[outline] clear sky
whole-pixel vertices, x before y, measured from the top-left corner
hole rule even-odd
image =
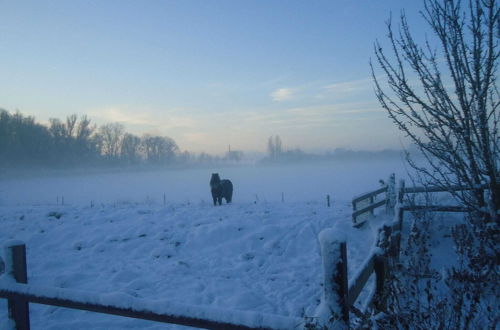
[[[54,117],[62,119],[72,113],[89,115],[95,123],[122,122],[130,133],[153,133],[172,137],[183,150],[219,153],[226,150],[229,143],[233,149],[264,151],[269,135],[280,135],[286,147],[299,147],[307,151],[319,151],[341,147],[372,150],[401,147],[398,133],[376,101],[370,76],[369,61],[373,56],[373,44],[376,39],[384,39],[386,34],[385,22],[391,11],[395,17],[404,8],[415,31],[422,30],[422,21],[417,12],[423,8],[420,0],[382,0],[278,1],[268,0],[226,1],[190,0],[168,1],[64,1],[43,1],[1,0],[0,5],[0,108],[32,115],[42,122]]]

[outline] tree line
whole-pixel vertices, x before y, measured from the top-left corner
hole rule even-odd
[[[95,124],[86,116],[68,115],[65,120],[50,118],[48,125],[39,124],[33,116],[26,116],[19,112],[12,113],[0,108],[0,167],[16,167],[49,166],[53,167],[110,165],[114,166],[151,164],[152,165],[193,164],[215,164],[231,161],[240,161],[244,154],[240,151],[228,151],[225,156],[214,156],[206,153],[196,154],[181,150],[173,139],[167,136],[159,136],[147,134],[139,136],[126,132],[124,126],[118,123],[110,123],[99,126]]]

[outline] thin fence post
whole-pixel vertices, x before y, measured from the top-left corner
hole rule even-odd
[[[370,205],[374,204],[374,196],[371,196],[369,200],[370,201]],[[370,211],[370,215],[373,216],[374,216],[374,209],[371,209]]]
[[[26,250],[25,245],[20,242],[13,241],[11,244],[7,243],[5,250],[6,273],[14,279],[18,283],[22,283],[26,284],[28,280],[27,277]],[[13,298],[8,300],[8,308],[9,318],[14,321],[16,330],[30,330],[29,309],[28,301],[20,298]]]
[[[402,205],[404,201],[405,185],[405,180],[400,178],[397,190],[397,201],[402,207]]]
[[[353,199],[352,203],[353,213],[354,215],[354,213],[357,209],[357,204]],[[355,226],[357,223],[357,217],[353,215],[353,218],[352,219]]]
[[[386,197],[387,201],[386,208],[386,212],[388,213],[392,213],[394,209],[396,202],[396,194],[395,179],[395,175],[393,172],[388,179]]]
[[[322,300],[316,311],[317,318],[320,323],[320,326],[324,326],[329,329],[347,329],[349,326],[348,286],[347,267],[347,250],[345,241],[339,241],[334,239],[336,233],[331,229],[325,229],[319,235],[319,239],[321,243],[321,249],[323,264],[324,280],[323,295]]]
[[[395,262],[399,261],[399,258],[401,246],[401,237],[403,222],[404,212],[404,208],[401,206],[396,209],[396,219],[397,223],[396,228],[396,234],[391,237],[391,247],[393,251],[393,256],[392,254],[393,259]]]
[[[281,201],[283,204],[284,200],[284,192],[282,192],[281,195]]]
[[[330,207],[330,196],[331,195],[327,194],[327,207]]]
[[[376,287],[375,306],[376,310],[380,311],[384,311],[386,309],[386,305],[387,291],[385,286],[388,275],[388,263],[386,258],[382,256],[377,256],[375,259],[374,268],[376,276]]]

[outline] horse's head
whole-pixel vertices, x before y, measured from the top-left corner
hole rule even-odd
[[[220,183],[220,181],[221,181],[218,173],[212,173],[211,179],[210,182],[210,186],[213,188],[217,187]]]

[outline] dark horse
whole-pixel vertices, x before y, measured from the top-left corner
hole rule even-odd
[[[213,198],[214,205],[217,205],[217,201],[220,206],[222,203],[222,198],[226,198],[225,199],[227,203],[231,203],[233,190],[233,186],[231,181],[226,179],[221,180],[218,173],[213,173],[210,182],[211,193]]]

